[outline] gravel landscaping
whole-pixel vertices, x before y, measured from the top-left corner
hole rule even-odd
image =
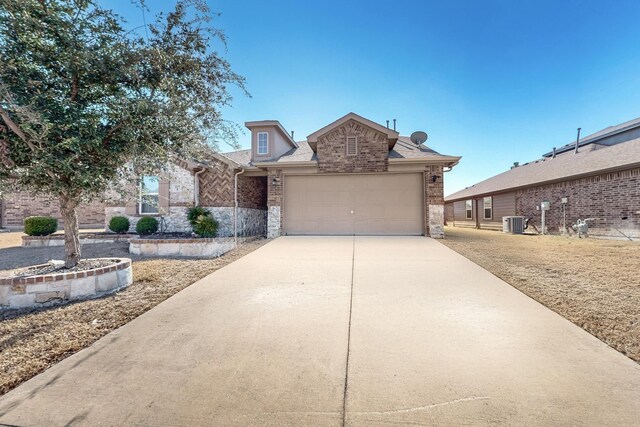
[[[638,242],[572,238],[557,236],[510,235],[492,231],[446,227],[445,238],[441,242],[489,271],[539,302],[553,310],[637,362],[640,362],[640,246]]]
[[[265,239],[244,239],[239,246],[219,258],[211,259],[142,259],[134,257],[133,267],[134,283],[126,289],[99,299],[85,301],[44,309],[0,314],[0,396],[63,359],[90,345],[103,336],[123,325],[200,279],[265,244]],[[60,248],[18,248],[5,246],[0,253],[4,269],[16,268],[28,258],[33,263],[43,262],[38,260],[49,255],[57,255]],[[96,244],[83,247],[84,252],[96,256],[129,256],[126,244]],[[4,255],[11,252],[12,263],[5,260]],[[3,233],[1,237],[12,233]]]

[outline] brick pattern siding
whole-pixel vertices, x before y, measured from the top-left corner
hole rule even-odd
[[[214,207],[234,207],[234,187],[235,171],[229,164],[215,159],[211,159],[210,166],[204,172],[199,175],[200,181],[199,187],[200,195],[200,204],[203,206]],[[238,179],[238,191],[239,207],[258,209],[266,209],[267,205],[267,182],[266,177],[251,177],[240,175]]]
[[[601,230],[608,234],[622,236],[614,229],[628,230],[635,230],[636,234],[640,232],[640,174],[640,168],[604,174],[573,180],[522,189],[517,191],[516,207],[519,215],[534,218],[536,225],[540,226],[541,218],[541,212],[535,209],[542,201],[546,200],[550,202],[550,209],[546,214],[546,227],[551,232],[558,232],[562,226],[563,216],[561,200],[565,196],[569,199],[565,207],[566,211],[566,224],[569,229],[577,219],[594,218],[599,219],[589,224],[592,231]]]
[[[58,219],[58,228],[62,229],[64,225],[61,215],[58,200],[52,197],[40,195],[34,195],[28,192],[18,192],[16,193],[3,194],[2,209],[2,226],[10,228],[19,228],[23,227],[23,222],[26,217],[33,216],[51,216]],[[105,220],[105,204],[101,201],[93,201],[95,202],[81,204],[78,208],[77,212],[80,227],[101,227]]]
[[[238,181],[238,189],[239,207],[243,208],[262,209],[267,209],[267,177],[252,177],[240,175]]]
[[[388,168],[388,143],[386,135],[352,120],[318,138],[317,145],[318,173],[351,173],[374,172],[386,172]],[[346,145],[347,137],[357,136],[357,155],[349,157],[346,153]]]

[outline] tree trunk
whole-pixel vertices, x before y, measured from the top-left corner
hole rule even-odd
[[[60,206],[64,224],[65,254],[65,268],[71,268],[76,266],[81,256],[81,249],[79,237],[79,228],[76,210],[77,206],[77,202],[72,198],[68,196],[60,196]]]

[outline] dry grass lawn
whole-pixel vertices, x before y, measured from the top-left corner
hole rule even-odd
[[[21,231],[12,231],[10,232],[4,231],[0,233],[0,248],[18,247],[22,245],[22,236],[26,235]],[[104,229],[83,229],[79,231],[82,233],[93,232],[104,232]],[[55,234],[64,234],[63,230],[58,230]]]
[[[19,231],[17,232],[0,232],[0,248],[18,247],[22,245],[22,238],[25,234]]]
[[[571,238],[556,236],[509,235],[492,231],[446,227],[446,237],[442,243],[473,261],[518,289],[576,324],[635,361],[640,363],[640,246],[639,242]]]
[[[0,320],[0,396],[63,359],[90,345],[103,336],[125,324],[196,281],[265,244],[267,240],[262,239],[247,242],[219,258],[206,260],[153,259],[133,261],[133,270],[135,282],[124,290],[102,298],[24,313],[5,314]]]

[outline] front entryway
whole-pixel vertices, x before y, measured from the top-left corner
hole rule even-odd
[[[423,175],[419,173],[389,174],[363,174],[286,176],[284,180],[284,233],[288,235],[422,235],[424,227]]]

